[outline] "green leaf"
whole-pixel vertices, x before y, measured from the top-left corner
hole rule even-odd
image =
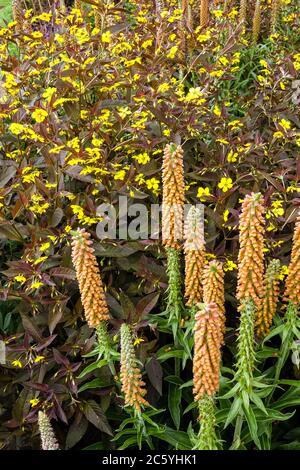
[[[249,429],[250,434],[253,440],[259,449],[261,448],[260,442],[257,435],[258,429],[256,418],[252,408],[250,406],[249,408],[243,407],[243,408]]]
[[[108,387],[112,385],[111,383],[107,383],[105,380],[98,378],[96,378],[91,381],[84,384],[78,389],[78,393],[82,392],[89,389],[99,388]]]
[[[168,401],[168,405],[171,416],[176,427],[176,429],[179,429],[180,425],[181,411],[181,397],[182,393],[181,389],[177,386],[173,384],[170,383],[169,386]]]
[[[95,370],[95,369],[99,369],[104,366],[107,365],[107,361],[104,359],[95,362],[86,367],[78,376],[77,378],[79,379],[82,378],[89,373]]]
[[[174,449],[179,450],[189,450],[193,447],[188,436],[186,432],[175,430],[171,428],[167,427],[162,431],[164,432],[156,432],[152,430],[150,432],[151,435],[170,444]]]
[[[233,421],[241,409],[242,405],[242,401],[238,396],[233,402],[227,417],[224,427],[224,429]]]

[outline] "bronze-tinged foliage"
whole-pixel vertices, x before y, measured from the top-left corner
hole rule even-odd
[[[269,265],[266,271],[264,282],[264,291],[263,296],[260,307],[258,309],[256,315],[256,329],[257,333],[260,337],[264,337],[268,335],[270,331],[270,328],[273,322],[273,318],[276,312],[279,296],[280,291],[279,286],[280,281],[279,277],[281,265],[279,260],[272,260]]]
[[[202,301],[203,297],[202,278],[205,259],[204,225],[201,211],[197,208],[193,206],[189,211],[185,226],[185,241],[184,245],[185,263],[185,296],[187,300],[187,305],[192,306]]]
[[[222,328],[223,334],[225,331],[225,303],[224,280],[224,272],[223,267],[221,262],[214,260],[205,265],[203,275],[203,301],[206,305],[213,303],[217,306],[220,318],[222,319]]]
[[[83,229],[79,229],[73,234],[72,241],[72,259],[75,269],[80,291],[81,299],[84,309],[86,320],[88,324],[91,328],[96,328],[101,321],[105,321],[109,319],[109,313],[99,269],[90,238],[90,234]]]
[[[293,238],[293,242],[292,249],[291,258],[288,270],[288,275],[286,279],[285,288],[285,297],[286,301],[289,301],[296,305],[300,304],[300,214],[299,212],[295,226]]]
[[[182,240],[183,236],[184,186],[183,150],[180,145],[173,144],[169,144],[165,147],[162,170],[163,191],[162,210],[162,234],[164,246],[175,249],[179,249],[181,245],[180,241]]]
[[[194,339],[193,374],[193,382],[194,386],[193,391],[195,400],[198,401],[206,394],[210,396],[214,394],[219,389],[219,381],[221,354],[221,347],[223,339],[223,319],[219,311],[218,307],[214,302],[204,306],[204,308],[200,307],[195,316]]]
[[[122,387],[122,391],[124,394],[125,405],[133,408],[136,412],[140,413],[142,408],[148,406],[148,402],[144,397],[146,393],[145,384],[142,380],[141,372],[137,362],[134,349],[132,332],[129,325],[125,324],[122,324],[120,333],[121,337],[121,371],[120,376]]]
[[[237,298],[241,303],[247,299],[252,299],[257,308],[259,308],[264,291],[263,287],[264,273],[264,238],[265,226],[264,213],[265,211],[262,194],[258,193],[253,193],[246,196],[242,205],[242,211],[240,217],[239,229],[240,233],[239,238],[240,246],[238,258],[238,275]]]

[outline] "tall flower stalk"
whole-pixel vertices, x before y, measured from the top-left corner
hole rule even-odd
[[[263,257],[264,245],[264,212],[263,199],[261,193],[253,193],[246,196],[243,203],[239,226],[240,234],[240,243],[238,273],[238,280],[237,297],[240,302],[239,309],[241,313],[238,339],[237,370],[235,377],[240,386],[241,390],[246,390],[250,391],[254,365],[255,361],[254,338],[254,329],[256,313],[261,304],[264,292],[264,261]]]
[[[109,318],[109,312],[106,300],[101,277],[96,257],[95,257],[89,233],[83,229],[79,229],[75,232],[72,232],[72,260],[75,268],[85,315],[88,325],[92,328],[97,328],[102,321],[107,321]]]
[[[141,373],[136,356],[135,355],[132,332],[129,325],[124,323],[121,327],[121,371],[120,375],[122,387],[122,391],[124,394],[125,406],[131,407],[137,414],[141,414],[141,408],[148,406],[148,402],[144,398],[146,391],[144,387],[145,383],[143,382]]]
[[[248,0],[240,0],[239,17],[239,22],[243,23],[243,25],[246,21],[247,17],[247,10]]]
[[[201,0],[200,7],[200,27],[204,27],[208,22],[209,16],[209,1],[207,0]]]
[[[59,446],[49,419],[45,412],[41,411],[39,411],[38,416],[38,423],[39,431],[41,439],[42,450],[59,450]]]
[[[162,215],[162,230],[163,244],[166,248],[167,252],[167,272],[169,280],[167,306],[166,311],[175,336],[180,319],[181,313],[183,306],[181,287],[180,258],[179,251],[181,248],[181,241],[183,237],[184,192],[183,150],[181,146],[171,144],[166,146],[164,153],[162,172],[163,188]]]
[[[262,195],[259,193],[253,193],[245,197],[242,207],[242,211],[239,225],[240,235],[239,239],[240,243],[240,248],[238,258],[239,263],[238,268],[238,280],[237,297],[240,302],[242,310],[245,299],[252,299],[257,309],[261,302],[263,296],[264,288],[264,227],[265,223],[263,215],[265,210],[264,208]]]
[[[107,322],[109,319],[109,311],[101,277],[97,261],[89,234],[85,229],[79,229],[76,231],[72,232],[72,259],[75,269],[86,320],[90,328],[95,328],[97,336],[97,346],[98,358],[103,357],[106,359],[113,374],[114,374],[114,368],[112,359],[117,356],[116,352],[112,346],[110,338],[107,329]]]
[[[215,260],[213,260],[206,265],[204,269],[203,278],[203,300],[205,304],[215,303],[218,309],[219,315],[222,320],[222,331],[225,332],[225,302],[224,279],[224,272],[223,267],[221,263]]]
[[[291,259],[288,270],[288,275],[286,279],[285,286],[285,291],[284,296],[286,301],[291,303],[297,306],[300,304],[300,214],[299,212],[295,226],[293,238],[293,243],[292,248]]]
[[[252,36],[252,38],[253,44],[256,44],[259,38],[261,26],[261,5],[260,0],[256,0],[254,12],[253,17]]]
[[[275,32],[277,24],[279,14],[281,6],[281,0],[272,0],[271,9],[271,20],[270,18],[271,33],[274,32]]]
[[[22,31],[23,17],[23,12],[22,8],[20,4],[20,0],[13,0],[12,5],[12,9],[13,19],[16,24],[15,27],[16,28],[16,32],[20,32]]]
[[[205,253],[204,230],[202,216],[202,212],[197,207],[192,206],[188,213],[185,228],[185,241],[184,245],[185,261],[185,296],[187,300],[187,306],[192,306],[202,301],[203,297],[202,278],[205,259]]]
[[[257,311],[256,320],[256,330],[258,335],[263,338],[268,335],[270,330],[277,307],[279,296],[279,285],[280,281],[279,277],[280,271],[281,266],[280,261],[275,259],[271,261],[267,269],[265,277],[264,286],[264,292],[262,301],[260,306]]]
[[[236,398],[241,401],[238,409],[234,436],[234,440],[232,448],[238,448],[240,444],[240,435],[245,414],[248,422],[252,419],[249,414],[249,401],[255,400],[253,389],[253,374],[256,360],[254,331],[256,314],[261,304],[264,291],[264,260],[263,256],[264,248],[264,226],[265,224],[263,199],[261,193],[254,193],[246,196],[243,203],[239,226],[240,234],[240,245],[239,256],[237,297],[240,303],[240,323],[238,332],[236,372],[234,378],[236,385],[231,392],[236,394]],[[253,427],[249,425],[249,430],[254,441],[258,444],[257,438],[253,431]]]
[[[220,364],[221,358],[221,347],[223,340],[223,319],[216,304],[211,303],[207,305],[199,306],[199,310],[195,316],[194,339],[193,376],[194,389],[193,387],[194,398],[197,402],[199,411],[200,431],[194,442],[194,449],[201,450],[213,450],[219,448],[219,443],[216,434],[216,425],[214,396],[219,387]]]
[[[170,144],[165,147],[162,170],[163,191],[162,210],[162,229],[163,243],[166,248],[179,249],[181,246],[181,241],[183,237],[183,223],[184,201],[184,179],[183,156],[183,150],[180,145]]]

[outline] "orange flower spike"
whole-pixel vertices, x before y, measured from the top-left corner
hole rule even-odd
[[[240,247],[238,259],[239,263],[238,270],[238,276],[237,299],[241,302],[247,299],[252,299],[257,308],[259,308],[264,290],[264,229],[265,221],[263,216],[264,212],[263,198],[260,193],[253,193],[245,197],[242,207],[242,212],[240,216]]]
[[[162,170],[163,190],[162,213],[162,223],[163,243],[166,247],[178,249],[180,248],[180,241],[183,237],[183,222],[184,200],[184,179],[183,156],[183,150],[181,146],[177,146],[174,144],[170,144],[165,147]]]
[[[208,0],[201,0],[200,9],[200,27],[202,27],[206,25],[208,21],[209,17],[209,4]]]
[[[197,207],[192,206],[188,213],[185,228],[185,243],[184,247],[185,259],[185,296],[187,299],[187,305],[191,306],[202,301],[202,275],[205,258],[205,252],[204,231],[201,211]]]
[[[261,27],[261,7],[260,0],[256,0],[255,8],[253,16],[253,20],[252,35],[253,44],[256,44],[259,38]]]
[[[83,229],[79,229],[73,233],[72,246],[72,259],[76,272],[82,302],[84,309],[85,315],[88,325],[92,328],[96,328],[101,322],[109,319],[109,313],[99,269],[90,238],[90,234]]]
[[[16,22],[16,27],[15,25],[16,31],[17,32],[21,32],[23,28],[22,27],[23,22],[24,20],[24,16],[22,7],[20,4],[20,0],[13,0],[12,5],[12,13],[14,22]]]
[[[219,379],[221,355],[221,347],[223,336],[222,331],[223,325],[223,321],[220,315],[217,305],[214,303],[210,303],[197,313],[195,317],[194,340],[193,376],[194,389],[193,390],[195,402],[199,400],[206,394],[211,396],[219,389]]]
[[[293,238],[293,243],[292,248],[291,259],[288,270],[288,275],[286,279],[285,286],[285,300],[291,302],[295,305],[300,304],[300,212],[299,212],[295,226]]]
[[[121,329],[121,371],[120,375],[122,386],[122,391],[124,394],[125,405],[133,407],[136,412],[141,413],[141,407],[149,406],[148,402],[143,398],[147,391],[143,388],[145,384],[142,380],[142,375],[137,363],[134,349],[132,333],[130,327],[126,324],[122,324]]]
[[[220,318],[222,318],[223,326],[222,331],[225,332],[225,303],[224,280],[224,272],[223,268],[222,263],[215,260],[213,260],[206,265],[204,269],[203,278],[203,302],[206,304],[215,303],[217,307],[219,312]]]
[[[262,302],[260,307],[257,312],[256,317],[257,317],[256,324],[257,334],[262,337],[268,336],[270,330],[277,307],[279,296],[279,285],[280,281],[279,277],[280,271],[280,260],[272,260],[268,266],[265,278],[264,289],[264,294]]]

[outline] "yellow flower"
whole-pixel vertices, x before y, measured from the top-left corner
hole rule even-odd
[[[231,178],[229,178],[223,177],[218,184],[218,187],[224,192],[226,192],[233,187],[233,182]]]
[[[39,281],[34,281],[31,285],[30,287],[33,289],[39,289],[42,285],[43,287],[43,283]]]
[[[27,280],[26,279],[23,275],[18,275],[14,277],[14,281],[15,280],[18,282],[23,283]]]
[[[42,123],[46,118],[48,116],[48,112],[45,110],[41,108],[38,108],[34,110],[32,114],[33,119],[38,123]]]
[[[39,399],[35,398],[33,400],[32,398],[29,402],[32,408],[36,406],[37,406],[40,401]]]
[[[43,13],[38,16],[37,15],[37,19],[39,19],[43,21],[48,22],[50,21],[52,17],[52,13],[47,13],[45,12]]]
[[[155,179],[157,178],[152,178],[150,179],[145,181],[147,187],[150,191],[152,189],[155,194],[158,193],[159,189],[159,180]]]
[[[211,196],[210,189],[209,187],[199,187],[197,193],[197,197],[202,201],[206,199],[204,198]]]
[[[170,89],[170,85],[167,83],[164,83],[160,84],[157,91],[159,92],[157,93],[163,93],[169,90]]]
[[[213,109],[213,112],[216,116],[220,117],[221,116],[221,112],[220,107],[216,104]]]
[[[145,164],[149,162],[150,160],[150,159],[149,155],[145,152],[137,155],[134,155],[132,158],[138,161],[139,164]]]
[[[281,131],[277,131],[273,133],[273,137],[276,138],[283,138],[284,136],[284,135]]]
[[[227,156],[227,158],[228,162],[232,163],[236,162],[238,157],[238,153],[237,152],[233,152],[233,150],[230,150]]]
[[[212,13],[215,17],[221,17],[223,14],[224,13],[220,10],[213,10]]]
[[[103,43],[110,43],[112,38],[112,33],[110,31],[106,31],[106,32],[102,34],[101,39]]]
[[[225,266],[224,267],[224,271],[233,271],[231,270],[237,269],[237,264],[230,260],[227,260],[227,262]]]
[[[114,179],[116,180],[120,180],[123,181],[125,177],[126,173],[125,170],[120,170],[114,175]]]
[[[13,362],[12,360],[12,365],[15,367],[21,368],[23,367],[21,361],[19,360],[14,360]]]
[[[228,209],[226,209],[223,214],[223,218],[224,222],[227,222],[228,220],[229,213],[230,213]]]
[[[25,131],[23,130],[27,129],[21,124],[16,123],[12,123],[11,125],[10,123],[9,130],[10,132],[15,135],[19,135]]]
[[[48,101],[48,102],[51,101],[52,96],[56,93],[57,89],[54,87],[48,87],[43,94],[42,97]]]
[[[138,345],[143,342],[144,342],[144,339],[140,338],[136,338],[134,342],[134,346]]]
[[[34,359],[35,364],[36,363],[38,363],[44,360],[45,358],[45,356],[39,355]]]
[[[287,130],[291,129],[291,125],[290,121],[289,121],[285,119],[281,119],[279,122],[279,125],[285,129],[286,130]]]
[[[167,58],[174,59],[176,56],[178,50],[178,46],[175,46],[171,47],[171,48],[168,54],[167,53]]]

